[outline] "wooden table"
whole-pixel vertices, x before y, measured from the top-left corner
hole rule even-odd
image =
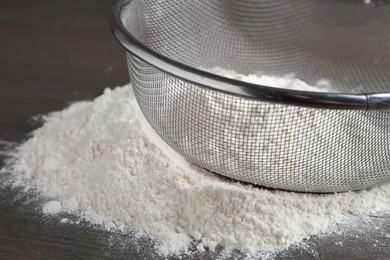
[[[17,0],[2,2],[0,12],[0,140],[19,143],[27,139],[30,132],[39,126],[35,121],[31,120],[32,116],[62,109],[71,103],[80,100],[91,99],[102,93],[103,88],[122,85],[128,82],[124,53],[112,36],[108,28],[108,16],[115,1],[107,0],[62,1],[58,0]],[[40,211],[39,205],[45,200],[41,196],[28,194],[21,190],[3,186],[0,190],[0,259],[101,259],[106,258],[147,259],[156,258],[150,241],[145,239],[135,244],[131,234],[110,233],[84,223],[76,224],[61,224],[58,220],[64,217],[75,220],[75,216],[63,214],[57,217],[45,217]],[[382,214],[363,219],[356,217],[361,223],[361,228],[355,228],[343,235],[332,234],[324,238],[311,238],[306,249],[293,248],[286,252],[280,253],[275,257],[290,259],[300,258],[341,259],[390,259],[390,237],[383,235],[390,233],[390,215]],[[206,252],[192,258],[213,259],[218,255],[220,249],[216,252]],[[4,165],[4,156],[0,154],[0,166]],[[8,177],[4,174],[0,179],[3,183]],[[379,229],[366,230],[373,225]],[[370,226],[364,224],[367,220],[371,222]],[[0,146],[4,149],[6,145],[2,142]]]

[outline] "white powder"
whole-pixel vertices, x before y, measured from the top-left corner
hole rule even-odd
[[[60,210],[81,214],[86,219],[94,223],[102,224],[108,229],[118,228],[122,224],[128,225],[153,238],[159,243],[158,250],[163,255],[173,254],[185,250],[194,239],[199,241],[198,250],[213,249],[218,245],[251,253],[261,250],[274,250],[287,247],[308,237],[325,231],[330,223],[340,221],[342,216],[349,213],[370,213],[387,208],[390,204],[390,185],[386,184],[374,189],[340,194],[303,194],[263,189],[230,181],[202,169],[177,156],[170,148],[166,146],[145,122],[129,85],[112,90],[106,89],[103,95],[90,102],[79,102],[62,111],[53,113],[47,117],[44,126],[35,131],[32,138],[19,147],[15,169],[22,174],[42,192],[49,196],[53,196],[57,200],[42,206],[45,213],[56,213]]]
[[[62,206],[60,202],[58,201],[51,201],[47,203],[42,207],[42,212],[48,214],[56,214],[62,211]]]
[[[297,90],[309,91],[318,92],[325,92],[331,90],[331,85],[329,80],[322,79],[317,82],[318,87],[311,86],[300,80],[294,77],[294,75],[288,75],[284,77],[277,77],[265,75],[260,75],[252,74],[246,75],[240,74],[232,70],[228,70],[224,68],[218,67],[213,67],[215,68],[201,69],[224,77],[225,77],[242,81],[250,83],[257,84],[270,87],[283,88]]]

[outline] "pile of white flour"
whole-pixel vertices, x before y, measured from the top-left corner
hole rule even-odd
[[[90,102],[78,102],[59,112],[52,113],[45,118],[45,124],[34,132],[32,138],[18,148],[15,169],[45,194],[55,199],[43,206],[43,213],[54,214],[62,211],[73,212],[89,218],[92,223],[102,224],[108,228],[116,228],[120,223],[128,225],[156,240],[158,244],[158,251],[163,255],[173,254],[184,251],[194,239],[198,241],[198,250],[213,249],[218,245],[248,253],[285,248],[308,237],[325,231],[331,222],[339,221],[344,214],[353,213],[371,213],[390,207],[390,185],[386,184],[376,189],[338,194],[317,195],[268,190],[225,180],[186,161],[170,150],[146,124],[136,102],[130,84],[113,90],[106,89],[103,95]]]

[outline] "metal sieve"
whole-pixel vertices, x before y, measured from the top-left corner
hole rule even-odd
[[[389,1],[339,0],[318,1],[314,0],[269,0],[199,0],[193,1],[123,0],[115,6],[111,20],[111,28],[116,38],[127,51],[128,68],[137,101],[146,119],[167,144],[187,159],[213,172],[241,181],[278,189],[307,192],[335,192],[370,188],[390,180],[390,5]],[[327,82],[332,86],[329,92],[314,92],[283,89],[252,84],[212,74],[206,69],[215,67],[230,69],[243,74],[251,73],[281,77],[288,75],[298,78],[314,86]]]

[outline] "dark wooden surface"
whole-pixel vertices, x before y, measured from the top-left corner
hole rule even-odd
[[[123,51],[115,41],[108,29],[108,16],[115,1],[109,0],[33,0],[1,1],[0,13],[0,139],[19,143],[28,138],[28,133],[40,125],[31,119],[32,116],[62,109],[70,103],[78,100],[91,99],[100,94],[104,88],[122,85],[128,81],[125,60]],[[84,222],[77,224],[62,224],[58,221],[63,217],[76,220],[75,216],[63,214],[57,217],[44,217],[39,210],[39,205],[46,199],[37,194],[33,195],[25,193],[22,189],[15,189],[8,186],[0,188],[0,259],[101,259],[110,258],[133,259],[152,259],[157,257],[154,253],[152,242],[146,239],[135,243],[131,234],[123,234],[103,231]],[[390,259],[390,237],[385,235],[390,233],[390,215],[382,214],[363,219],[356,217],[359,227],[350,228],[350,231],[339,234],[335,232],[325,237],[317,237],[309,239],[306,248],[294,248],[276,255],[277,258],[292,259],[300,258],[339,259]],[[193,258],[212,259],[218,255],[220,249],[216,252],[207,252],[193,256]],[[0,178],[3,182],[7,180],[8,175],[4,174]],[[4,156],[0,155],[0,166],[4,164]],[[0,142],[0,148],[5,148],[5,144]],[[237,252],[233,256],[241,258]]]

